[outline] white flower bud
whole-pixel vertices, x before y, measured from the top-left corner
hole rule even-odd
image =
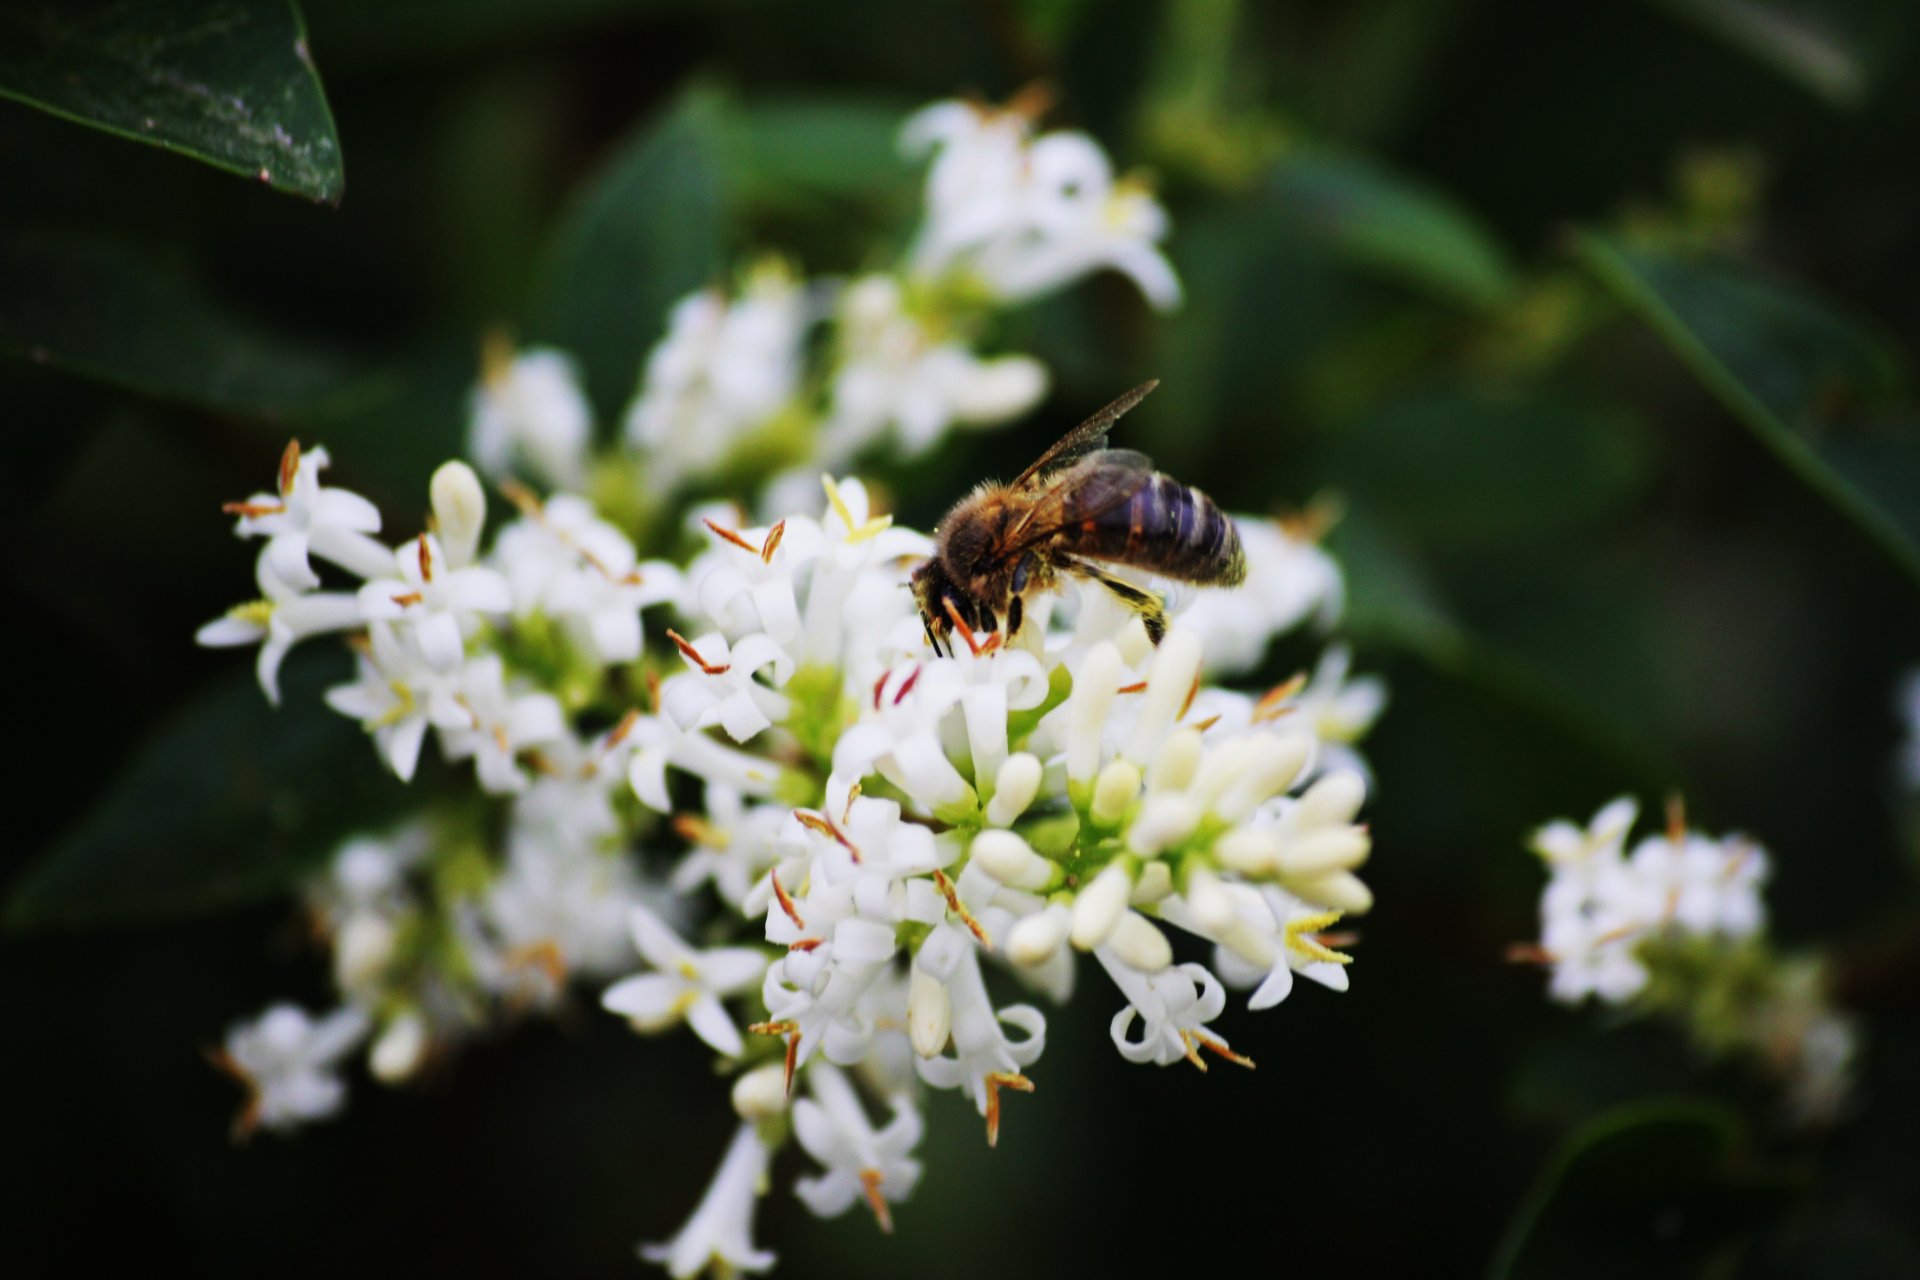
[[[1010,826],[1033,802],[1043,781],[1044,767],[1036,756],[1023,752],[1009,756],[1000,766],[995,779],[995,791],[986,811],[987,822],[998,827]]]
[[[922,1058],[932,1058],[940,1055],[947,1043],[951,1027],[951,1001],[946,987],[940,982],[916,969],[910,977],[907,1013],[909,1038],[914,1051]]]
[[[1068,702],[1066,742],[1067,772],[1070,784],[1084,785],[1092,780],[1098,767],[1102,734],[1119,686],[1123,666],[1117,649],[1110,642],[1103,642],[1091,648],[1074,674],[1073,688]]]
[[[1188,727],[1176,729],[1166,740],[1155,755],[1147,774],[1148,791],[1183,791],[1189,786],[1198,770],[1205,752],[1200,731]]]
[[[461,568],[473,563],[485,522],[487,506],[484,489],[476,474],[466,463],[456,460],[447,462],[437,469],[430,480],[430,496],[438,537],[450,568]]]
[[[1071,942],[1079,950],[1090,950],[1106,942],[1125,911],[1132,888],[1132,878],[1126,867],[1115,861],[1103,869],[1077,895],[1072,906]]]
[[[1143,973],[1157,973],[1172,964],[1172,948],[1163,932],[1151,922],[1136,912],[1128,911],[1121,916],[1106,944],[1129,967]]]
[[[1145,627],[1143,619],[1133,616],[1113,639],[1126,667],[1135,667],[1155,651],[1155,647]]]
[[[1191,628],[1175,628],[1163,638],[1148,673],[1142,708],[1123,755],[1132,760],[1144,761],[1152,758],[1180,710],[1187,702],[1199,674],[1202,657],[1202,644],[1198,631]]]
[[[369,1069],[376,1078],[389,1085],[401,1083],[413,1075],[424,1059],[428,1041],[425,1023],[418,1013],[408,1011],[390,1020],[373,1045],[369,1057]]]
[[[1312,831],[1298,839],[1283,843],[1278,852],[1276,868],[1278,874],[1290,877],[1313,876],[1330,871],[1347,871],[1362,864],[1368,857],[1371,847],[1370,835],[1365,829],[1355,826],[1340,826]]]
[[[1007,955],[1014,964],[1027,968],[1042,966],[1053,958],[1066,938],[1070,913],[1064,908],[1049,908],[1019,920],[1009,932],[1007,939]]]
[[[1116,759],[1108,764],[1099,774],[1090,808],[1090,816],[1095,823],[1104,826],[1117,825],[1133,804],[1139,793],[1142,777],[1138,768],[1124,759]]]
[[[1243,920],[1236,919],[1218,934],[1218,940],[1221,945],[1255,968],[1264,969],[1270,968],[1278,957],[1278,945],[1273,934],[1252,927]]]
[[[784,1064],[775,1062],[765,1065],[743,1074],[736,1080],[731,1092],[731,1099],[734,1110],[743,1120],[754,1121],[772,1118],[785,1110],[788,1101]]]
[[[1183,794],[1150,794],[1127,834],[1128,847],[1144,857],[1153,857],[1184,840],[1193,833],[1203,815],[1198,804]]]
[[[1055,864],[1035,853],[1024,838],[1010,831],[988,830],[976,837],[971,847],[971,858],[1002,885],[1034,891],[1044,890],[1054,882],[1058,868]]]
[[[1299,797],[1298,820],[1303,826],[1342,825],[1352,823],[1366,798],[1366,785],[1362,776],[1354,770],[1340,770],[1328,774],[1317,780]]]
[[[1172,872],[1167,863],[1161,860],[1154,860],[1144,864],[1129,900],[1130,905],[1137,907],[1151,905],[1160,901],[1173,892]]]
[[[1232,925],[1236,915],[1232,898],[1217,876],[1203,868],[1194,870],[1189,877],[1185,897],[1196,927],[1210,935],[1217,936]]]
[[[1345,913],[1357,915],[1367,912],[1373,904],[1373,896],[1365,884],[1350,872],[1337,870],[1306,878],[1288,878],[1284,886],[1296,896],[1308,902],[1337,909]]]
[[[1240,776],[1223,792],[1214,807],[1220,816],[1230,822],[1244,821],[1263,803],[1286,790],[1310,762],[1316,743],[1308,734],[1260,734],[1248,738],[1248,756]]]
[[[342,924],[335,938],[334,965],[337,984],[350,990],[376,982],[392,958],[396,941],[396,928],[386,916],[374,911],[356,911]]]
[[[1251,876],[1271,875],[1274,870],[1282,842],[1278,831],[1273,828],[1252,828],[1244,827],[1229,831],[1216,840],[1212,851],[1215,859],[1221,866]]]

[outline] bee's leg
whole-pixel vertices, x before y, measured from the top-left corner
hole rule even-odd
[[[1082,560],[1066,560],[1060,567],[1075,576],[1098,583],[1141,618],[1151,642],[1157,646],[1167,631],[1168,623],[1163,602],[1158,595],[1115,576],[1093,564]]]
[[[1010,640],[1020,631],[1024,616],[1023,597],[1015,593],[1011,598],[1008,615],[1007,635]]]

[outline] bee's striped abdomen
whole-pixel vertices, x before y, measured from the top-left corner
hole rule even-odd
[[[1157,471],[1125,501],[1101,515],[1087,540],[1075,548],[1086,555],[1147,569],[1168,577],[1199,584],[1232,586],[1245,578],[1244,552],[1234,523],[1204,492],[1186,486]]]

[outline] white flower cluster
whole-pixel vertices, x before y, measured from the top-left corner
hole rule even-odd
[[[1366,768],[1355,747],[1384,704],[1377,681],[1349,678],[1345,650],[1262,695],[1207,683],[1257,668],[1278,633],[1339,616],[1340,572],[1303,527],[1242,517],[1247,587],[1183,593],[1160,645],[1103,590],[1064,610],[1037,596],[1017,637],[958,633],[948,655],[934,651],[908,582],[933,541],[877,512],[863,483],[789,470],[761,499],[783,518],[756,523],[735,506],[700,507],[676,528],[699,545],[684,561],[641,560],[634,537],[587,498],[644,475],[666,513],[673,493],[734,463],[740,441],[788,434],[795,458],[843,459],[890,435],[921,449],[955,424],[1002,421],[1042,395],[1046,371],[1026,356],[978,357],[967,340],[984,307],[1028,299],[1103,266],[1128,274],[1156,305],[1177,301],[1178,285],[1157,248],[1165,215],[1079,134],[1035,134],[1029,113],[945,103],[908,123],[908,146],[933,152],[926,221],[903,268],[828,288],[764,265],[732,297],[703,292],[677,306],[629,415],[621,451],[593,454],[590,414],[564,354],[490,349],[472,423],[475,460],[496,475],[513,468],[557,490],[544,498],[503,477],[515,514],[488,539],[486,491],[465,462],[433,475],[430,528],[391,546],[369,501],[319,482],[326,451],[288,446],[276,489],[232,506],[242,538],[262,538],[256,599],[201,629],[204,645],[255,645],[268,698],[288,649],[320,632],[346,635],[358,675],[326,693],[401,781],[414,780],[430,738],[456,770],[438,772],[439,801],[400,829],[347,842],[308,892],[307,910],[331,945],[339,1009],[317,1017],[284,1005],[233,1029],[217,1060],[249,1088],[243,1127],[288,1128],[338,1111],[350,1055],[388,1084],[506,1019],[560,1006],[582,986],[639,1033],[688,1027],[720,1058],[741,1124],[705,1197],[675,1240],[644,1252],[676,1275],[769,1267],[750,1230],[774,1152],[791,1140],[812,1162],[793,1191],[821,1216],[864,1203],[886,1228],[923,1173],[916,1153],[928,1091],[957,1091],[997,1141],[1005,1093],[1033,1091],[1049,1027],[1038,1002],[1069,997],[1082,952],[1111,986],[1113,1046],[1133,1063],[1247,1063],[1220,1026],[1232,987],[1257,1011],[1285,1000],[1297,976],[1345,990],[1344,916],[1367,911]]]
[[[785,262],[771,258],[745,271],[737,290],[704,289],[674,306],[664,336],[646,359],[638,393],[624,414],[623,444],[647,458],[640,480],[658,496],[717,475],[751,451],[836,467],[884,441],[909,454],[927,450],[955,427],[1000,424],[1030,409],[1046,393],[1048,370],[1030,355],[978,355],[974,337],[995,309],[1030,302],[1107,267],[1128,275],[1155,308],[1178,304],[1180,284],[1159,248],[1169,219],[1141,181],[1115,178],[1108,158],[1091,137],[1067,131],[1035,134],[1032,103],[1000,109],[949,101],[925,109],[905,123],[901,145],[912,156],[930,155],[924,221],[900,267],[844,280],[805,281]],[[592,415],[567,356],[545,348],[514,354],[490,343],[471,418],[469,453],[487,475],[518,473],[542,485],[577,488],[591,465]]]
[[[1636,801],[1624,796],[1603,807],[1584,829],[1567,820],[1554,821],[1532,834],[1530,846],[1548,864],[1550,879],[1541,901],[1541,934],[1537,957],[1552,968],[1550,990],[1555,999],[1574,1004],[1591,995],[1611,1004],[1621,1004],[1643,991],[1650,977],[1640,951],[1647,938],[1664,934],[1741,940],[1758,934],[1766,923],[1761,891],[1770,867],[1765,851],[1745,835],[1714,839],[1688,829],[1676,809],[1666,831],[1646,836],[1627,853],[1626,840],[1640,810]]]

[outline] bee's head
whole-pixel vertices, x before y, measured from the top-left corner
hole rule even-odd
[[[954,613],[970,628],[976,631],[991,630],[991,623],[982,623],[980,606],[976,600],[957,586],[936,555],[925,562],[912,573],[911,587],[930,641],[938,651],[952,629]]]

